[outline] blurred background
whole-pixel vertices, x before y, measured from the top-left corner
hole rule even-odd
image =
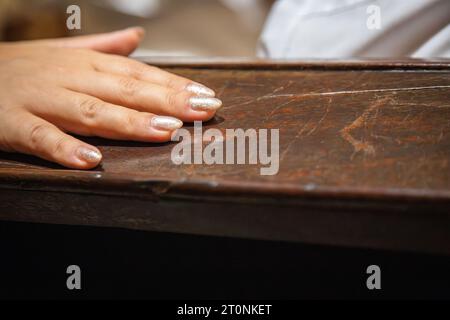
[[[176,56],[231,56],[254,57],[259,36],[262,30],[264,22],[274,0],[119,0],[0,0],[0,40],[5,41],[13,41],[60,37],[111,31],[132,26],[143,26],[147,33],[145,40],[135,55]],[[67,10],[68,5],[78,5],[81,9],[81,30],[70,31],[66,28]]]

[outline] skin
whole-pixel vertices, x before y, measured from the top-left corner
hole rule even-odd
[[[162,142],[169,141],[173,131],[155,129],[150,124],[154,115],[171,116],[185,122],[206,121],[214,117],[215,111],[198,111],[190,108],[188,101],[194,94],[185,89],[192,81],[130,59],[126,57],[137,47],[145,32],[139,27],[112,33],[63,39],[0,44],[0,150],[30,154],[74,169],[89,169],[98,165],[101,160],[101,153],[97,148],[69,135],[96,136],[113,139],[149,142]],[[85,157],[80,150],[97,152],[100,157]]]

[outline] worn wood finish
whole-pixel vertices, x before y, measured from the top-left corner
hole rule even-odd
[[[64,169],[32,157],[1,153],[0,161],[0,219],[65,224],[109,226],[162,231],[296,241],[311,243],[444,253],[450,252],[450,62],[443,60],[431,62],[410,60],[394,62],[377,61],[284,63],[263,61],[250,61],[238,63],[156,62],[173,72],[210,85],[224,102],[224,108],[204,128],[280,129],[280,170],[276,176],[260,176],[260,165],[174,165],[169,159],[174,143],[156,145],[91,139],[103,152],[104,160],[100,168],[86,172]]]

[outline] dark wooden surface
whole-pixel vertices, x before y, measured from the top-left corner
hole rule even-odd
[[[171,71],[207,84],[216,90],[224,105],[214,120],[205,124],[205,128],[280,129],[280,170],[276,176],[260,176],[259,165],[173,165],[170,159],[173,143],[157,145],[91,139],[103,152],[104,160],[99,168],[85,172],[65,169],[28,156],[0,153],[0,220],[131,228],[135,229],[293,241],[299,242],[450,254],[450,61],[441,60],[432,62],[421,61],[367,62],[296,62],[282,63],[250,61],[240,63],[156,62]]]

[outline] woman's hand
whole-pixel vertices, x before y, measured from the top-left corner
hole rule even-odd
[[[127,55],[136,48],[143,34],[141,29],[135,28],[109,34],[56,40],[0,44],[0,150],[27,153],[55,162],[70,168],[87,169],[97,166],[103,157],[98,149],[73,137],[69,133],[87,136],[96,136],[114,139],[150,142],[162,142],[170,140],[172,132],[182,126],[182,121],[205,121],[212,118],[221,105],[220,100],[214,98],[214,91],[189,80],[118,55]]]

